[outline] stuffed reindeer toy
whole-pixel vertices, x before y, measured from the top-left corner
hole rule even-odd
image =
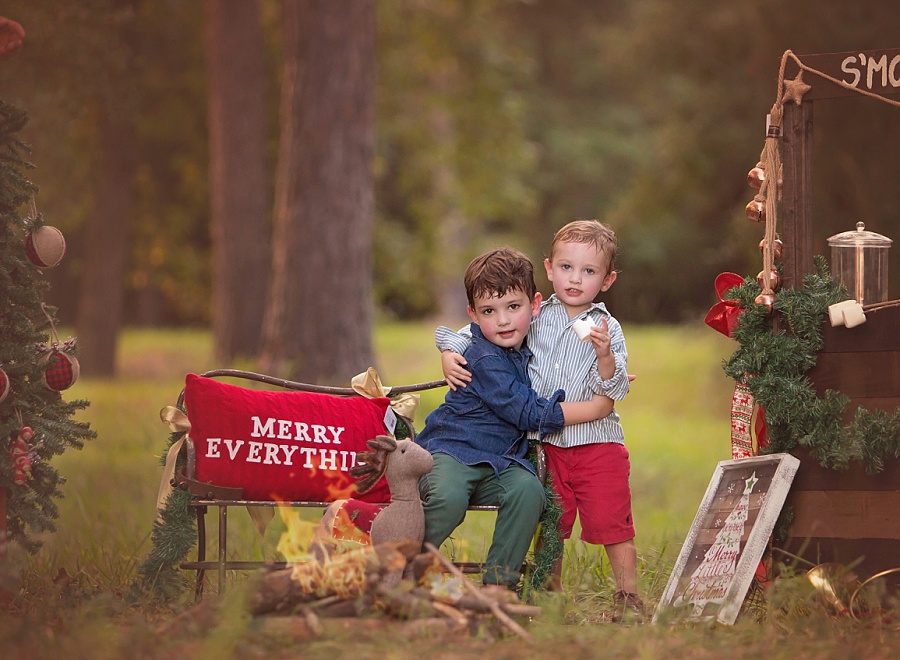
[[[433,458],[429,452],[410,440],[395,440],[392,436],[381,435],[366,443],[372,451],[358,453],[359,463],[350,470],[352,476],[358,479],[356,486],[357,492],[364,493],[371,489],[382,477],[386,477],[391,493],[391,502],[385,507],[356,500],[336,500],[327,507],[313,539],[314,553],[321,555],[334,545],[334,538],[349,538],[344,527],[351,521],[357,530],[354,536],[358,540],[365,540],[366,520],[371,520],[371,527],[367,534],[372,545],[410,539],[421,544],[424,537],[424,513],[418,489],[419,478],[433,469]],[[397,573],[390,581],[399,581],[403,575]]]

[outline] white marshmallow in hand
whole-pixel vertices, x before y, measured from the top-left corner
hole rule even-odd
[[[573,322],[572,327],[573,330],[580,340],[586,342],[590,341],[591,328],[597,324],[589,317],[583,319],[579,319]]]

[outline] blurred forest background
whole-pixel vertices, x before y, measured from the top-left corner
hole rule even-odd
[[[460,279],[466,262],[488,247],[509,243],[542,260],[554,231],[574,217],[599,218],[613,225],[620,237],[620,278],[605,300],[622,323],[680,323],[699,320],[715,300],[713,280],[723,270],[753,277],[763,267],[757,246],[764,229],[745,219],[744,207],[753,197],[745,179],[764,146],[766,115],[775,99],[779,59],[787,48],[798,54],[900,48],[900,16],[893,0],[711,2],[704,0],[141,0],[5,0],[0,13],[23,24],[27,36],[21,52],[0,64],[0,98],[25,108],[32,117],[23,137],[32,146],[38,210],[67,236],[68,253],[60,267],[46,272],[61,321],[75,328],[84,375],[114,375],[116,335],[123,326],[211,326],[220,363],[248,360],[263,368],[308,380],[345,379],[371,358],[371,326],[381,318],[460,321],[465,303]],[[867,228],[900,241],[900,116],[897,108],[866,98],[817,103],[815,115],[814,252],[828,255],[825,239],[864,220]],[[896,279],[899,249],[894,247],[891,268]],[[550,294],[541,268],[537,278],[545,295]]]

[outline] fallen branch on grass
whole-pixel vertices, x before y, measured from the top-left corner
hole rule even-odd
[[[462,583],[473,595],[477,601],[488,608],[491,613],[502,623],[520,637],[528,641],[532,639],[529,633],[505,613],[499,603],[488,598],[481,593],[459,570],[454,564],[444,557],[434,545],[426,541],[424,547],[431,553],[438,558],[444,567],[453,575],[461,579]]]

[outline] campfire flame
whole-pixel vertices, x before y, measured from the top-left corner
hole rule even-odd
[[[366,568],[379,561],[369,543],[368,536],[354,525],[344,509],[338,508],[333,525],[343,532],[340,538],[333,537],[330,529],[326,530],[318,524],[302,519],[298,510],[290,507],[277,507],[286,528],[278,542],[277,549],[292,566],[291,578],[303,592],[319,596],[334,595],[343,598],[357,597],[365,588]]]
[[[341,476],[326,484],[327,501],[334,501],[342,499],[347,499],[353,496],[356,492],[355,482],[342,475]]]
[[[288,563],[301,563],[309,561],[313,558],[308,552],[317,527],[316,523],[301,519],[299,509],[280,505],[277,509],[286,528],[282,534],[277,545],[277,549]]]
[[[378,560],[374,549],[370,546],[357,546],[356,550],[328,557],[323,563],[316,561],[294,565],[291,577],[305,593],[315,594],[319,597],[334,595],[344,599],[358,596],[363,591],[366,581],[366,568],[373,562],[377,564]]]

